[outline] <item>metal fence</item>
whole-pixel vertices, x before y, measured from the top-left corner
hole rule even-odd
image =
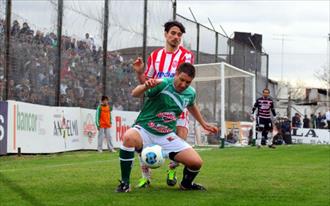
[[[112,104],[117,109],[136,111],[140,109],[140,100],[131,98],[130,92],[138,83],[132,68],[132,62],[136,57],[141,56],[145,59],[155,48],[164,46],[163,24],[174,17],[179,21],[183,23],[187,31],[183,39],[183,45],[195,54],[195,63],[211,63],[224,61],[245,70],[257,74],[257,87],[260,92],[267,84],[268,55],[235,41],[207,27],[175,13],[176,10],[172,0],[158,1],[137,0],[117,1],[101,0],[97,1],[59,0],[28,1],[0,0],[0,100],[14,100],[46,105],[77,106],[88,108],[95,108],[102,94],[109,96]],[[6,21],[11,23],[6,25]]]

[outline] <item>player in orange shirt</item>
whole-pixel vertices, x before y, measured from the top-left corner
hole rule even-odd
[[[111,129],[111,114],[112,108],[109,104],[108,100],[109,100],[107,96],[102,96],[101,100],[101,104],[97,107],[96,112],[96,125],[98,129],[99,132],[98,137],[98,146],[97,148],[99,152],[102,152],[103,139],[105,138],[107,143],[107,147],[110,152],[115,152],[115,151],[111,142],[110,127]]]

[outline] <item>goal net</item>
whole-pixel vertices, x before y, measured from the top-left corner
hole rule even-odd
[[[216,125],[222,130],[218,135],[210,134],[204,130],[191,115],[190,119],[188,142],[193,145],[198,146],[217,146],[221,147],[230,146],[243,146],[247,145],[251,142],[255,133],[255,128],[250,118],[251,110],[255,100],[255,78],[254,74],[242,70],[227,63],[222,62],[220,63],[204,64],[196,65],[196,75],[192,85],[196,90],[197,95],[196,102],[204,118],[208,121]]]

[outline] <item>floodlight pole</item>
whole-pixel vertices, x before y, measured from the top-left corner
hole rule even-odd
[[[5,66],[4,73],[5,73],[4,77],[5,81],[5,93],[4,100],[8,100],[9,96],[9,79],[10,61],[10,54],[11,56],[10,49],[10,41],[11,21],[11,16],[12,2],[11,0],[7,0],[6,3],[6,16],[5,35]],[[11,95],[13,95],[12,93]]]
[[[102,77],[103,89],[103,95],[106,95],[107,93],[106,81],[107,73],[107,58],[108,50],[107,46],[108,42],[108,37],[109,19],[109,0],[105,0],[104,3],[104,13],[103,38],[103,73]]]
[[[327,43],[328,47],[327,50],[327,56],[328,56],[327,60],[328,72],[329,70],[328,76],[328,80],[325,82],[329,83],[327,85],[327,93],[326,91],[327,97],[327,105],[329,110],[330,106],[330,102],[329,98],[330,94],[330,32],[328,35],[328,39]],[[329,6],[330,8],[330,5]],[[330,14],[329,15],[330,17]]]
[[[221,78],[221,123],[221,143],[220,148],[224,148],[224,143],[226,130],[225,115],[225,84],[224,71],[225,67],[224,63],[221,63],[220,66],[221,72],[220,70]]]
[[[142,57],[143,61],[146,62],[147,56],[147,14],[148,10],[147,12],[148,6],[148,0],[144,0],[144,8],[143,25],[143,40]]]
[[[255,82],[256,76],[253,76],[253,80],[252,85],[253,89],[252,90],[252,104],[253,106],[256,100],[256,80]],[[255,121],[254,123],[253,121],[252,128],[252,146],[255,146],[256,142],[256,126]],[[254,119],[256,122],[256,115],[254,114],[253,113]]]
[[[61,47],[62,43],[61,39],[62,35],[62,30],[63,24],[62,26],[63,20],[63,0],[58,0],[58,8],[57,13],[58,11],[57,18],[57,39],[58,37],[56,52],[57,59],[56,60],[57,77],[56,92],[56,99],[55,97],[56,106],[61,106],[60,97],[61,75],[61,62],[62,64],[61,55]]]
[[[176,20],[177,6],[177,1],[176,0],[172,0],[173,14],[172,19],[175,20]]]

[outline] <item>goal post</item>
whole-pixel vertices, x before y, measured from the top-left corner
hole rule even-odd
[[[226,145],[231,146],[243,146],[254,142],[255,136],[255,125],[250,119],[250,112],[256,98],[255,93],[255,75],[224,62],[219,63],[201,64],[195,65],[196,70],[196,74],[192,84],[196,91],[196,102],[203,116],[207,121],[215,124],[221,129],[220,134],[215,135],[209,134],[201,128],[201,127],[191,116],[188,141],[195,146],[217,146],[222,148]]]

